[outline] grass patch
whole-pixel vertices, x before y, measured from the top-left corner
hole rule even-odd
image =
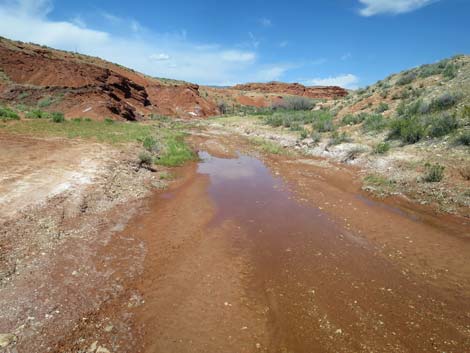
[[[172,167],[175,166],[181,166],[186,162],[190,160],[194,160],[196,157],[194,153],[184,141],[184,134],[180,133],[176,133],[169,130],[165,130],[162,135],[162,138],[164,147],[162,152],[158,159],[156,160],[156,164]]]
[[[313,129],[319,132],[326,132],[333,131],[335,128],[333,121],[333,117],[331,113],[328,111],[316,111],[314,116],[314,120],[312,125]]]
[[[0,107],[0,120],[4,121],[11,120],[19,120],[20,118],[16,111],[12,110],[11,108],[5,107]]]
[[[432,164],[426,163],[425,166],[425,171],[423,176],[422,179],[424,182],[439,182],[443,179],[444,175],[444,171],[445,167],[439,164]]]
[[[352,115],[354,114],[349,114],[343,117],[342,120],[342,124],[345,125],[355,125],[359,124],[363,122],[367,116],[367,114],[363,113],[359,113],[361,114]]]
[[[49,136],[69,138],[78,138],[94,140],[100,142],[113,143],[124,143],[141,141],[148,136],[152,136],[155,130],[152,126],[125,122],[117,122],[113,124],[107,124],[103,122],[83,120],[87,123],[79,123],[72,121],[64,121],[63,123],[57,124],[45,119],[36,119],[34,120],[27,120],[19,121],[13,125],[9,125],[4,128],[8,132],[20,134],[25,134],[37,136]]]
[[[31,119],[46,119],[50,117],[50,114],[46,112],[39,109],[34,109],[26,113],[26,118]]]
[[[373,151],[376,154],[383,154],[387,153],[390,149],[390,144],[387,142],[381,142],[374,146]]]
[[[253,138],[249,140],[261,150],[268,153],[275,154],[281,154],[285,153],[285,151],[282,147],[282,146],[278,144],[271,141],[268,141],[262,138]]]
[[[380,114],[367,114],[365,118],[363,123],[362,128],[365,132],[379,132],[384,130],[388,125],[388,124],[385,118]]]
[[[470,130],[467,130],[460,133],[460,134],[456,136],[454,140],[454,144],[459,145],[470,146]]]
[[[349,135],[345,132],[339,133],[338,131],[334,131],[331,135],[330,139],[327,146],[338,145],[342,143],[351,142],[352,140]]]

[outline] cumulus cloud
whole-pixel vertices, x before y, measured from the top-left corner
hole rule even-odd
[[[128,23],[129,29],[125,34],[93,29],[81,16],[71,20],[54,20],[50,15],[54,4],[49,0],[0,0],[0,35],[8,38],[41,44],[64,50],[77,51],[89,55],[101,57],[112,62],[116,62],[153,76],[174,78],[204,84],[221,84],[225,82],[239,83],[257,79],[262,80],[278,79],[287,69],[280,69],[273,63],[260,63],[255,50],[259,43],[252,34],[252,50],[242,50],[213,43],[203,43],[190,40],[188,35],[184,29],[174,33],[157,33],[149,30],[136,21],[126,21],[105,11],[100,14],[112,26],[117,23],[119,28],[124,23]]]
[[[358,0],[364,7],[359,11],[361,15],[367,17],[380,14],[399,14],[413,11],[428,5],[439,0]]]
[[[359,78],[353,74],[344,74],[339,76],[323,78],[316,78],[305,80],[301,83],[308,86],[339,86],[345,88],[354,89],[358,87]]]

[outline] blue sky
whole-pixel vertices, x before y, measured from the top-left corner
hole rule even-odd
[[[135,69],[153,76],[180,79],[202,84],[225,85],[246,82],[278,80],[312,85],[335,84],[350,88],[365,86],[398,71],[461,53],[470,54],[470,0],[356,0],[226,1],[218,0],[182,1],[118,1],[0,0],[0,35],[13,39],[38,43],[97,56]]]

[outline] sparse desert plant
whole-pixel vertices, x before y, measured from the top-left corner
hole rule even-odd
[[[390,143],[389,143],[385,141],[383,142],[381,142],[374,146],[373,152],[376,154],[383,154],[387,153],[390,149]]]
[[[54,112],[52,113],[51,114],[51,120],[55,123],[61,123],[65,121],[65,118],[63,113],[58,112]]]
[[[310,110],[314,108],[315,104],[313,100],[306,97],[294,96],[288,96],[283,99],[283,107],[288,110]]]
[[[388,124],[385,118],[380,114],[368,114],[364,120],[362,127],[365,132],[379,132],[383,130],[387,127]]]
[[[421,140],[425,135],[425,128],[422,124],[418,117],[414,116],[409,117],[398,117],[391,121],[390,126],[390,132],[388,138],[392,139],[396,138],[407,144],[413,144]]]
[[[427,122],[427,128],[426,132],[429,137],[441,137],[446,135],[457,129],[459,125],[455,114],[450,114],[445,112],[438,115],[434,115],[430,117],[428,117]]]
[[[338,131],[334,131],[331,135],[330,139],[328,143],[329,146],[336,145],[347,142],[351,142],[352,140],[346,132],[343,132],[339,133]]]
[[[361,113],[360,114],[352,115],[354,114],[349,114],[343,117],[342,120],[342,124],[345,125],[355,125],[360,123],[364,121],[367,116],[367,114]]]
[[[34,119],[38,119],[49,118],[50,114],[39,109],[33,109],[26,114],[26,118]]]
[[[389,105],[387,103],[383,102],[381,102],[378,106],[375,111],[377,113],[382,113],[388,110],[389,110]]]
[[[72,122],[76,123],[80,123],[84,120],[80,117],[76,117],[78,118],[74,118],[73,117]]]
[[[413,82],[417,76],[418,75],[414,72],[406,72],[398,79],[396,83],[401,86],[409,84]]]
[[[13,110],[11,108],[5,107],[0,107],[0,120],[4,121],[9,120],[19,120],[20,118],[18,114]]]
[[[313,129],[319,132],[327,132],[332,131],[336,128],[335,127],[333,123],[333,118],[330,112],[326,111],[318,111],[316,115],[315,116],[313,123]]]
[[[152,157],[149,153],[145,152],[141,152],[138,157],[139,159],[139,167],[146,166],[150,166],[152,163]]]
[[[442,73],[443,76],[448,79],[452,79],[456,77],[457,76],[457,72],[458,70],[456,65],[452,63],[448,63]]]
[[[157,141],[151,136],[148,136],[143,139],[142,144],[145,149],[150,152],[153,152],[156,146]]]
[[[107,117],[105,117],[104,122],[108,124],[113,124],[114,122],[115,121],[111,118]]]
[[[39,100],[37,104],[39,108],[45,108],[50,106],[54,101],[52,97],[50,95]]]
[[[458,94],[445,93],[441,95],[432,100],[430,104],[433,111],[445,110],[450,108],[457,104],[460,99],[461,98],[459,94]]]
[[[300,138],[302,139],[306,139],[308,136],[308,131],[306,129],[302,129],[300,133]]]
[[[426,163],[425,166],[425,171],[423,176],[422,179],[424,182],[439,182],[443,179],[444,175],[444,171],[445,167],[437,163],[435,164]]]
[[[314,143],[317,143],[321,141],[321,137],[322,137],[320,133],[316,131],[313,131],[310,135],[310,137]]]
[[[363,147],[357,146],[358,147],[354,147],[348,151],[342,160],[343,163],[357,159],[359,156],[365,152],[365,150]]]
[[[470,130],[467,130],[462,132],[458,135],[456,137],[454,140],[454,142],[457,146],[458,145],[470,146]]]

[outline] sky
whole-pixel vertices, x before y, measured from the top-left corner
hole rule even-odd
[[[298,82],[307,85],[337,85],[352,89],[369,85],[393,73],[458,54],[470,54],[470,0],[316,0],[265,1],[259,0],[140,1],[92,0],[71,1],[63,0],[0,0],[0,36],[100,57],[156,77],[172,78],[207,85],[232,85],[237,83],[277,81]]]

